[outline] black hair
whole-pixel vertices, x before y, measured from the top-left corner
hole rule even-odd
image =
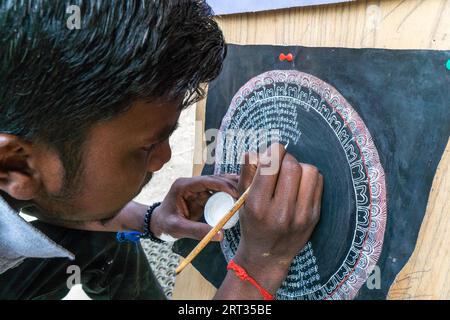
[[[182,108],[202,98],[204,93],[200,85],[211,81],[219,74],[226,51],[223,35],[214,19],[210,8],[204,1],[196,0],[6,0],[0,0],[0,132],[16,135],[28,141],[41,141],[58,151],[66,168],[75,169],[80,159],[80,148],[93,124],[112,118],[125,111],[137,100],[176,99],[184,96]],[[80,29],[69,29],[67,23],[72,13],[67,8],[73,4],[80,8]]]

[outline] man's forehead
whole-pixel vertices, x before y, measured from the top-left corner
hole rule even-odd
[[[95,130],[97,137],[103,137],[108,140],[113,138],[120,139],[131,142],[138,140],[143,143],[147,143],[155,142],[150,140],[155,140],[171,134],[176,129],[181,110],[176,103],[151,103],[139,102],[134,104],[130,109],[121,115],[105,123],[99,124]]]
[[[141,108],[143,112],[144,121],[141,129],[148,134],[152,135],[156,138],[160,137],[161,138],[165,136],[169,135],[176,129],[181,111],[179,107],[179,103],[175,101],[175,102],[158,103],[156,104],[146,105]]]

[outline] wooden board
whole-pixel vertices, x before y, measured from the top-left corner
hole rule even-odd
[[[265,44],[365,48],[410,49],[433,49],[450,50],[450,0],[386,0],[384,1],[359,1],[351,3],[255,13],[218,17],[217,20],[223,31],[227,42],[239,44]],[[450,191],[450,141],[436,173],[427,209],[414,253],[391,287],[389,298],[396,299],[450,299],[450,278],[447,274],[450,269],[450,235],[445,234],[450,226],[450,204],[448,198]],[[195,269],[191,268],[178,277],[176,281],[174,297],[180,299],[209,299],[213,297],[215,290]],[[196,137],[195,160],[201,159],[204,146],[201,135],[205,112],[205,100],[197,105],[197,120],[201,122],[197,126]],[[194,164],[193,175],[201,174],[202,164]]]
[[[450,189],[450,153],[449,142],[436,173],[432,187],[425,217],[422,224],[415,250],[412,255],[407,264],[397,276],[393,284],[390,289],[388,299],[450,299],[450,236],[448,232],[450,229],[450,203],[449,199]]]

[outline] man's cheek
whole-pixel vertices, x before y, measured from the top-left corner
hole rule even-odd
[[[62,162],[60,158],[56,152],[48,151],[43,152],[37,152],[36,157],[36,165],[39,170],[41,174],[42,183],[45,188],[45,191],[50,194],[59,194],[63,188],[64,182],[65,170]]]
[[[143,187],[147,184],[149,176],[147,171],[141,168],[146,168],[140,164],[136,164],[136,166],[127,168],[127,170],[123,171],[123,175],[117,185],[118,189],[122,190],[122,195],[126,195],[129,197],[133,198],[139,194]]]
[[[144,152],[138,152],[136,156],[131,157],[128,161],[124,161],[122,164],[123,172],[127,172],[129,182],[133,181],[135,183],[140,187],[146,184],[150,180],[152,176],[152,172],[149,167],[150,167],[152,160],[153,162],[153,158],[150,153]]]

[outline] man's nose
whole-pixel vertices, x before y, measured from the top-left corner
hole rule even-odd
[[[154,150],[149,163],[148,167],[148,171],[151,172],[156,172],[160,170],[166,163],[170,161],[172,153],[171,148],[169,143],[169,139],[167,139],[167,140],[159,144]]]

